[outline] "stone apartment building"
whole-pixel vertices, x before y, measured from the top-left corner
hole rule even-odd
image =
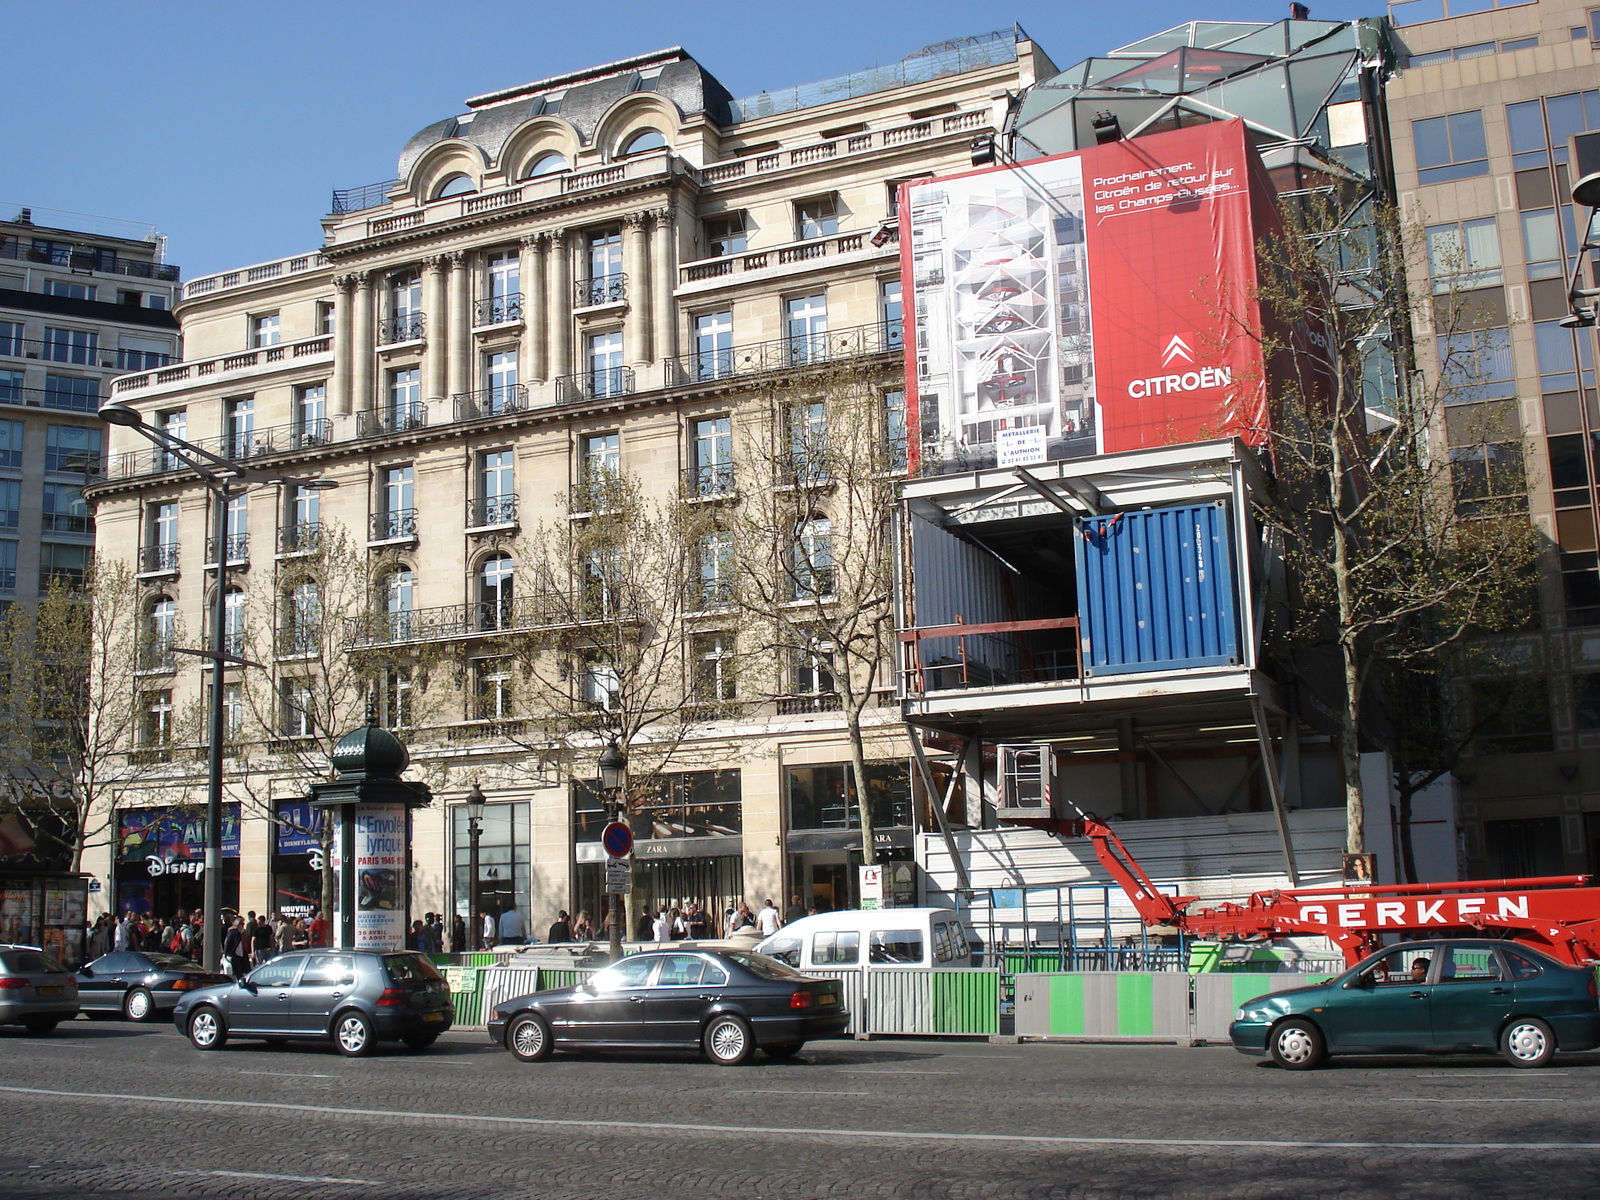
[[[468,835],[462,799],[474,783],[486,794],[479,878],[486,908],[515,904],[539,931],[557,908],[601,913],[599,823],[580,777],[496,731],[495,620],[527,566],[526,530],[567,514],[571,494],[600,472],[633,480],[658,500],[738,504],[740,490],[774,483],[730,474],[730,453],[760,402],[756,382],[823,361],[866,373],[880,390],[883,438],[903,445],[896,184],[969,166],[975,136],[1001,128],[1012,97],[1055,69],[1020,29],[932,46],[893,65],[739,101],[679,48],[481,95],[405,143],[395,181],[336,194],[319,249],[188,281],[176,306],[186,359],[117,378],[109,399],[135,408],[147,424],[276,475],[339,485],[267,487],[232,501],[224,530],[212,529],[211,496],[182,465],[126,428],[110,428],[107,479],[92,491],[102,552],[134,564],[141,587],[137,618],[155,644],[203,636],[218,538],[226,538],[228,632],[277,628],[262,664],[230,672],[224,700],[235,723],[247,671],[282,699],[259,738],[276,744],[301,738],[307,669],[294,632],[308,620],[350,619],[295,584],[295,562],[338,528],[383,575],[361,603],[381,616],[382,637],[351,633],[349,648],[482,655],[456,672],[435,671],[430,691],[454,698],[412,722],[403,689],[425,683],[398,670],[378,696],[383,720],[405,727],[416,769],[437,770],[436,804],[415,814],[411,909],[466,912]],[[827,671],[798,667],[791,698],[700,729],[694,747],[716,774],[678,772],[637,846],[636,893],[656,904],[695,899],[718,914],[731,902],[800,893],[822,905],[854,904],[860,836],[842,803],[847,746]],[[132,684],[148,715],[132,755],[159,756],[167,768],[118,794],[114,840],[92,849],[87,865],[118,903],[166,911],[199,904],[199,880],[165,868],[182,822],[161,819],[204,801],[203,754],[174,742],[174,714],[205,701],[209,667],[169,653],[151,660]],[[302,828],[307,774],[230,747],[223,872],[223,903],[242,909],[306,908],[316,895],[320,850]],[[884,856],[909,858],[913,827],[904,729],[891,690],[870,712],[870,759],[886,785],[877,843]],[[694,653],[720,654],[713,622]]]

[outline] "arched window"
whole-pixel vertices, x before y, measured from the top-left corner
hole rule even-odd
[[[478,629],[483,630],[494,630],[510,628],[513,618],[514,584],[514,562],[509,554],[498,554],[484,561],[478,572]]]
[[[449,176],[439,184],[434,193],[433,199],[441,199],[473,193],[477,191],[477,186],[468,174],[456,173]]]
[[[833,595],[833,567],[831,553],[831,523],[825,516],[814,516],[797,525],[792,563],[793,599],[802,600]]]
[[[390,572],[385,581],[385,601],[388,641],[406,641],[411,635],[411,622],[414,603],[414,573],[408,568],[403,567]]]
[[[148,611],[144,652],[141,657],[141,665],[144,669],[157,670],[171,670],[174,659],[173,649],[176,633],[176,605],[171,597],[163,595],[152,601]]]
[[[617,153],[619,158],[667,148],[667,143],[663,134],[654,129],[645,129],[634,134],[625,141]]]
[[[547,152],[535,159],[525,173],[524,178],[534,178],[557,173],[570,169],[570,165],[566,157],[558,152]]]
[[[224,600],[224,644],[227,654],[243,655],[246,623],[246,593],[240,588],[229,588]]]

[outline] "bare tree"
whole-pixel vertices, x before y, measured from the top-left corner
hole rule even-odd
[[[85,845],[111,837],[116,794],[133,787],[181,804],[193,771],[181,761],[181,746],[192,745],[199,729],[197,707],[173,704],[172,685],[185,665],[172,651],[182,630],[164,612],[154,618],[131,568],[122,561],[101,559],[81,579],[53,578],[36,606],[12,605],[0,620],[0,656],[6,667],[0,689],[0,754],[8,778],[29,781],[27,796],[0,800],[34,812],[49,811],[70,849],[70,869],[80,871]]]
[[[1474,277],[1434,261],[1435,295],[1429,303],[1413,301],[1409,280],[1429,277],[1429,264],[1417,260],[1423,240],[1404,228],[1396,213],[1332,190],[1298,196],[1283,206],[1284,230],[1261,244],[1260,320],[1233,318],[1235,335],[1259,341],[1268,373],[1269,428],[1263,432],[1276,483],[1257,515],[1282,537],[1290,577],[1298,591],[1287,631],[1300,646],[1329,646],[1337,659],[1337,713],[1347,809],[1347,852],[1365,852],[1360,750],[1378,732],[1366,709],[1373,686],[1398,670],[1436,677],[1441,656],[1462,652],[1473,640],[1521,626],[1541,545],[1527,517],[1519,434],[1495,434],[1492,419],[1475,431],[1457,416],[1483,397],[1494,340],[1473,292]],[[1472,448],[1484,462],[1500,449],[1494,476],[1471,474]],[[1412,354],[1429,359],[1428,370],[1413,370]]]
[[[838,708],[846,726],[864,862],[876,862],[864,732],[875,693],[886,684],[894,659],[894,575],[897,469],[885,421],[884,378],[863,359],[843,358],[773,377],[762,389],[764,419],[756,422],[742,444],[740,503],[729,519],[734,536],[735,587],[749,690],[775,702],[780,713]]]

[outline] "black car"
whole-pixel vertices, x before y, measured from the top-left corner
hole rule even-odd
[[[624,959],[578,985],[517,997],[497,1005],[487,1027],[490,1039],[527,1063],[542,1060],[558,1047],[699,1047],[710,1061],[728,1065],[745,1063],[758,1047],[773,1058],[791,1058],[810,1039],[840,1036],[849,1022],[839,980],[808,977],[781,962],[753,952],[679,949],[640,953]]]
[[[399,1040],[412,1049],[425,1049],[453,1024],[454,1012],[449,985],[425,956],[414,952],[321,948],[286,952],[261,965],[236,982],[184,994],[173,1012],[174,1023],[199,1050],[218,1050],[232,1037],[262,1038],[272,1043],[291,1039],[332,1040],[341,1053],[354,1057],[369,1054],[379,1040]]]
[[[157,951],[143,952],[124,951],[110,953],[88,963],[77,972],[77,979],[80,1010],[92,1017],[121,1015],[132,1021],[148,1021],[170,1012],[186,992],[229,982],[228,976],[206,971],[192,960],[177,954]]]

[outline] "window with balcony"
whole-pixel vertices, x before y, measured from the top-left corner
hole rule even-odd
[[[903,344],[903,317],[902,282],[899,276],[891,279],[881,280],[879,284],[879,302],[881,322],[883,331],[883,344],[885,349],[900,349]]]
[[[226,456],[232,458],[243,458],[252,456],[256,449],[254,435],[254,397],[239,397],[225,401],[225,413]]]
[[[479,630],[490,631],[512,628],[514,621],[515,576],[514,562],[510,555],[501,553],[490,557],[481,564],[477,573],[477,607],[476,626]]]
[[[831,552],[831,522],[825,516],[815,515],[803,522],[797,527],[791,554],[792,599],[796,601],[815,600],[833,595],[834,576]]]
[[[784,482],[799,486],[810,486],[825,482],[828,477],[828,420],[826,403],[822,401],[794,403],[783,412],[787,429],[787,457],[788,477]]]
[[[514,714],[513,677],[513,662],[508,656],[473,660],[474,700],[473,719],[495,721],[509,719]]]
[[[20,468],[23,464],[25,441],[25,424],[21,421],[6,419],[0,421],[0,467],[11,468]],[[63,427],[51,426],[52,431]]]
[[[16,530],[20,528],[21,490],[21,480],[0,479],[0,529],[9,530]]]
[[[468,528],[485,528],[514,524],[517,519],[517,500],[514,475],[515,453],[509,449],[480,452],[477,465],[476,492],[468,522]]]
[[[219,560],[219,552],[225,556],[225,561],[231,563],[242,563],[248,561],[249,527],[249,498],[248,493],[229,497],[226,512],[222,546],[216,544],[214,530],[212,540],[207,544],[206,564],[213,567]]]
[[[620,689],[620,681],[617,668],[598,653],[592,652],[583,656],[580,663],[580,675],[582,683],[582,699],[586,704],[603,711],[612,711],[616,706]]]
[[[732,533],[719,531],[701,536],[696,546],[696,555],[698,571],[696,581],[697,593],[692,601],[698,611],[708,611],[724,607],[732,601],[734,574],[734,546]]]
[[[171,689],[158,689],[141,693],[140,702],[141,707],[139,737],[141,748],[159,748],[169,746],[173,738],[174,714]]]
[[[92,531],[86,503],[79,485],[46,482],[43,488],[43,529],[48,532],[85,534]]]
[[[790,362],[797,364],[825,361],[827,357],[827,307],[825,293],[791,298],[786,301],[786,331]]]
[[[518,385],[518,350],[495,351],[484,357],[485,389],[483,415],[497,415],[518,411],[524,407]]]
[[[305,738],[315,736],[314,707],[314,697],[310,681],[296,677],[286,677],[279,680],[280,734],[287,738]]]
[[[824,195],[807,198],[796,202],[794,206],[796,237],[803,240],[833,235],[838,232],[839,202],[836,194],[830,193]]]
[[[316,549],[320,536],[320,491],[304,485],[296,485],[290,490],[287,500],[283,527],[280,533],[279,551],[283,553],[306,553]]]
[[[413,679],[409,669],[393,669],[385,672],[376,682],[375,691],[379,724],[391,730],[410,727],[413,723],[414,709]]]
[[[580,598],[583,618],[587,620],[609,620],[619,616],[618,602],[620,598],[621,566],[621,551],[615,548],[591,550],[582,557],[580,577]]]
[[[64,544],[46,541],[40,545],[40,561],[39,590],[44,594],[54,583],[77,590],[83,586],[91,555],[90,547],[82,544]]]
[[[1502,282],[1501,257],[1495,218],[1487,218],[1431,226],[1425,229],[1432,289],[1438,293],[1497,285]]]
[[[417,340],[423,338],[422,283],[420,275],[409,274],[396,277],[391,282],[388,293],[389,315],[380,328],[379,345],[388,345]]]
[[[98,428],[52,425],[47,426],[44,467],[47,472],[66,472],[83,473],[87,464],[96,474],[102,468],[102,430]],[[18,436],[16,443],[20,451],[21,440]]]
[[[146,539],[141,570],[145,574],[168,573],[177,571],[179,547],[178,536],[179,504],[176,500],[153,503],[147,511]]]
[[[890,471],[901,472],[907,470],[909,442],[905,393],[903,389],[890,389],[882,393],[882,403],[887,465]]]
[[[236,744],[241,740],[244,728],[245,714],[245,705],[242,687],[239,683],[224,683],[222,694],[223,729],[225,742]],[[207,692],[208,703],[210,696],[210,688]]]
[[[700,381],[722,378],[733,374],[732,321],[731,309],[695,316],[696,358],[695,363],[696,377]]]
[[[320,383],[297,386],[293,394],[293,448],[297,449],[328,444],[332,439],[331,422],[327,416],[326,401],[326,384]]]
[[[187,416],[185,408],[156,413],[155,425],[164,433],[180,439],[187,438]],[[160,447],[151,449],[153,469],[157,471],[173,471],[183,468],[183,460],[172,450]]]
[[[420,368],[413,367],[389,371],[386,408],[383,413],[379,433],[398,433],[420,428],[425,425],[424,407],[420,395]]]
[[[387,641],[406,641],[412,636],[412,631],[415,594],[415,575],[409,567],[399,567],[388,574],[383,582],[383,591],[386,625],[385,632]]]
[[[417,532],[414,492],[414,468],[408,464],[384,468],[380,474],[379,511],[374,514],[371,540],[377,541],[403,539],[415,537]]]
[[[745,213],[741,211],[706,218],[702,224],[704,257],[722,257],[742,253],[747,249],[747,225]]]
[[[488,295],[480,306],[476,324],[487,325],[516,321],[522,319],[522,294],[520,288],[520,255],[514,251],[498,253],[489,258],[487,274]]]
[[[99,381],[94,379],[46,374],[43,400],[45,407],[87,413],[95,412],[99,406]]]
[[[792,679],[794,696],[813,697],[835,694],[833,645],[820,634],[814,634],[801,640],[801,644],[793,650]]]
[[[247,594],[240,588],[230,586],[224,598],[224,625],[223,630],[224,648],[227,653],[242,657],[245,651],[247,631]]]
[[[1450,115],[1413,121],[1412,128],[1419,182],[1425,184],[1461,179],[1488,173],[1487,153],[1482,114],[1479,109]]]
[[[320,586],[313,580],[302,580],[289,588],[283,596],[279,644],[279,653],[289,655],[313,654],[319,647],[321,628]]]
[[[618,226],[589,232],[586,242],[588,276],[580,286],[580,294],[577,299],[580,307],[620,302],[625,298],[622,253],[621,231]]]
[[[690,428],[690,447],[691,477],[687,491],[690,496],[704,498],[728,495],[733,491],[733,477],[731,417],[723,415],[692,420]]]
[[[723,630],[693,634],[691,645],[692,670],[691,697],[694,702],[702,704],[714,704],[736,700],[735,655],[734,635]]]
[[[620,477],[620,433],[609,432],[582,436],[579,448],[578,483],[581,494],[580,499],[584,512],[604,508],[607,495]]]
[[[260,348],[279,344],[281,339],[280,328],[280,314],[275,312],[252,315],[249,319],[250,325],[250,338],[249,345],[253,348]]]

